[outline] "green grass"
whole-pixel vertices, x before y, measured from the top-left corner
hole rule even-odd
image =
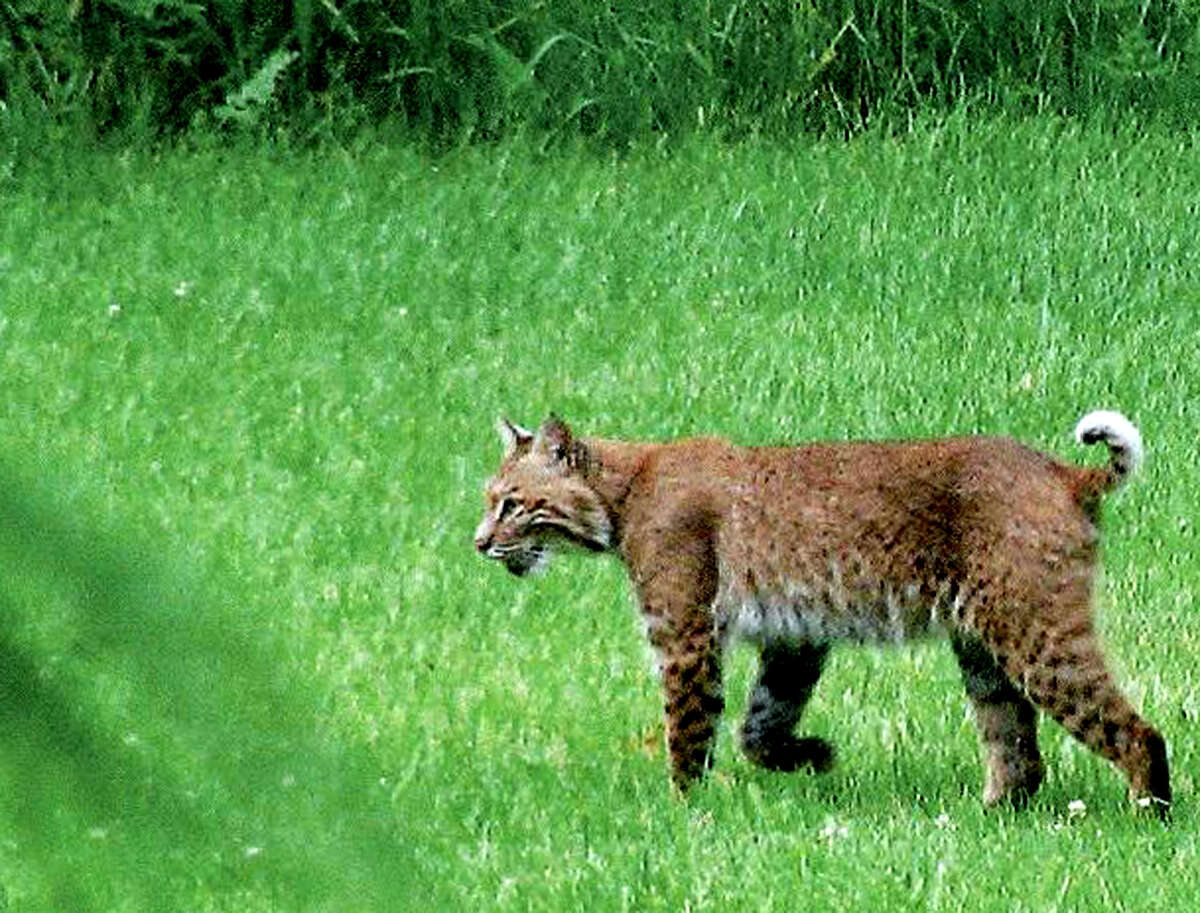
[[[891,139],[649,149],[610,159],[569,150],[545,159],[514,143],[437,158],[365,143],[350,152],[180,151],[154,157],[83,153],[0,184],[0,429],[4,443],[0,590],[4,611],[6,738],[0,742],[0,883],[11,908],[247,909],[770,910],[925,907],[932,910],[1184,909],[1200,890],[1195,788],[1196,527],[1200,256],[1193,241],[1200,189],[1200,144],[1177,135],[1099,132],[1054,121],[973,123],[957,116]],[[1068,438],[1082,411],[1100,406],[1124,410],[1142,429],[1149,455],[1138,483],[1108,504],[1102,625],[1118,675],[1169,741],[1179,803],[1171,828],[1130,813],[1118,775],[1045,723],[1046,786],[1024,814],[983,812],[974,729],[946,646],[838,650],[804,724],[837,744],[842,763],[824,778],[766,775],[739,758],[732,735],[754,663],[748,649],[733,653],[716,773],[685,803],[670,796],[649,659],[620,567],[608,559],[560,558],[543,578],[518,582],[471,553],[481,485],[497,460],[496,415],[532,424],[553,408],[584,433],[640,438],[716,432],[742,442],[1003,432],[1075,460],[1098,460]]]

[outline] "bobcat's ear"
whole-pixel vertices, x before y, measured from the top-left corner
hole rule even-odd
[[[497,429],[504,444],[506,457],[512,456],[521,450],[528,449],[534,439],[533,433],[513,423],[506,417],[502,417],[497,424]]]
[[[542,424],[537,435],[536,445],[555,462],[566,462],[572,451],[572,436],[568,425],[552,413]]]

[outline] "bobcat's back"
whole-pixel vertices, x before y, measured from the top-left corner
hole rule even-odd
[[[970,594],[988,578],[1044,575],[1047,563],[1072,565],[1066,573],[1088,575],[1096,529],[1075,496],[1078,471],[1005,438],[965,438],[934,442],[826,444],[795,448],[750,448],[737,451],[738,471],[729,473],[717,531],[718,622],[733,632],[756,640],[902,639],[951,630],[975,609]]]

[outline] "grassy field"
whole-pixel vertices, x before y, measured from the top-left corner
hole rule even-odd
[[[1190,137],[1103,133],[1053,121],[974,123],[956,116],[895,138],[640,150],[613,158],[565,151],[544,159],[513,143],[435,158],[367,142],[350,152],[182,151],[156,157],[95,153],[14,171],[0,183],[0,396],[4,737],[0,746],[0,907],[237,910],[967,910],[1184,909],[1200,891],[1200,829],[1195,812],[1200,621],[1195,600],[1200,254],[1194,240],[1200,194],[1200,144]],[[656,438],[712,432],[745,442],[1003,432],[1074,460],[1101,460],[1069,440],[1075,420],[1097,406],[1121,409],[1140,426],[1149,452],[1142,477],[1108,506],[1101,622],[1120,680],[1169,740],[1178,805],[1170,828],[1130,812],[1117,773],[1045,723],[1046,786],[1024,814],[983,812],[974,728],[946,646],[838,650],[803,725],[837,744],[841,764],[826,777],[767,775],[741,759],[732,739],[755,657],[734,652],[715,774],[684,803],[669,793],[656,687],[621,568],[610,559],[561,558],[543,578],[518,582],[471,552],[482,483],[498,460],[497,415],[532,425],[553,409],[588,434]]]

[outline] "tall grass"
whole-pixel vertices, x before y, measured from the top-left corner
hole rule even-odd
[[[435,144],[498,138],[525,129],[547,138],[586,135],[614,147],[648,135],[674,136],[699,130],[785,135],[810,128],[852,131],[881,118],[900,120],[919,110],[970,102],[1010,112],[1049,111],[1123,119],[1135,115],[1191,125],[1200,109],[1200,11],[1191,0],[985,0],[963,5],[870,0],[718,0],[679,4],[578,0],[452,0],[398,4],[376,0],[339,4],[300,0],[227,0],[200,6],[183,0],[102,0],[84,4],[6,0],[0,6],[0,111],[10,130],[50,119],[93,132],[148,138],[190,129],[271,131],[283,125],[301,138],[342,135],[358,126],[388,122]]]

